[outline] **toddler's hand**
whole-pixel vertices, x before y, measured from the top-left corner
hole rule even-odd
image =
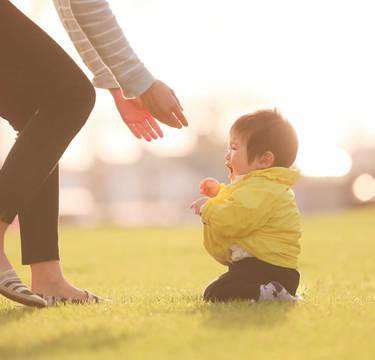
[[[218,181],[216,179],[212,178],[206,178],[202,180],[200,184],[200,194],[210,197],[215,197],[218,193],[220,189],[220,185]]]
[[[207,197],[202,197],[194,201],[190,206],[190,208],[193,209],[195,214],[197,215],[201,215],[201,209],[204,204],[205,204],[208,199]]]

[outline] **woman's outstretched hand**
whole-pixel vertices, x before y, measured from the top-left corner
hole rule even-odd
[[[171,127],[177,128],[181,128],[184,126],[188,126],[188,122],[183,114],[183,109],[173,90],[169,88],[166,84],[159,80],[155,80],[151,87],[138,97],[141,99],[143,104],[157,120]]]
[[[128,127],[135,137],[139,139],[143,138],[149,142],[159,137],[163,137],[163,133],[156,121],[149,111],[145,107],[140,99],[127,99],[123,97],[122,92],[120,88],[113,89],[109,89],[113,97],[117,108],[124,122]]]

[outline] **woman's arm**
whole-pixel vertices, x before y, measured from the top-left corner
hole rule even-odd
[[[110,89],[122,117],[135,136],[150,140],[162,134],[160,129],[154,121],[152,116],[169,126],[178,128],[189,125],[182,112],[183,110],[173,90],[159,80],[155,80],[131,48],[109,7],[106,0],[53,0],[59,16],[73,43],[85,63],[94,75],[93,83],[95,87]],[[140,105],[134,106],[121,96],[121,92],[117,91],[120,87],[126,97],[138,97]],[[140,131],[133,127],[135,123]]]
[[[94,86],[102,88],[116,88],[121,87],[125,96],[129,98],[138,96],[145,92],[154,83],[154,78],[139,59],[129,44],[115,18],[106,0],[53,0],[60,18],[74,45],[85,63],[94,75]]]

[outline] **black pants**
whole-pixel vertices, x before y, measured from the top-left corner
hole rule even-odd
[[[95,103],[95,90],[84,74],[63,49],[42,30],[7,0],[0,0],[0,116],[8,121],[17,132],[18,136],[0,171],[0,219],[10,225],[18,213],[20,226],[23,264],[59,259],[58,240],[58,161],[71,141],[85,123]]]
[[[229,271],[222,275],[216,280],[209,284],[204,293],[204,299],[207,301],[227,301],[239,299],[245,300],[248,299],[258,300],[260,291],[260,285],[267,284],[272,281],[277,281],[286,288],[290,294],[295,295],[299,282],[300,276],[297,270],[277,266],[267,263],[255,258],[247,258],[234,263],[229,266]]]

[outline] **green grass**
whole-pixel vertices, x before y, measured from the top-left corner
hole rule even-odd
[[[126,229],[113,227],[94,229],[61,227],[61,252],[66,275],[77,285],[112,298],[113,302],[101,305],[81,306],[64,306],[40,310],[19,307],[0,297],[0,359],[153,359],[353,359],[373,359],[375,352],[375,224],[375,209],[368,209],[305,218],[303,246],[300,269],[302,276],[301,287],[306,301],[297,305],[272,303],[252,304],[245,302],[226,304],[204,304],[199,295],[206,284],[225,270],[205,253],[201,241],[200,227]],[[17,232],[10,232],[7,239],[8,253],[18,272],[26,282],[30,280],[29,268],[19,266],[19,241]]]

